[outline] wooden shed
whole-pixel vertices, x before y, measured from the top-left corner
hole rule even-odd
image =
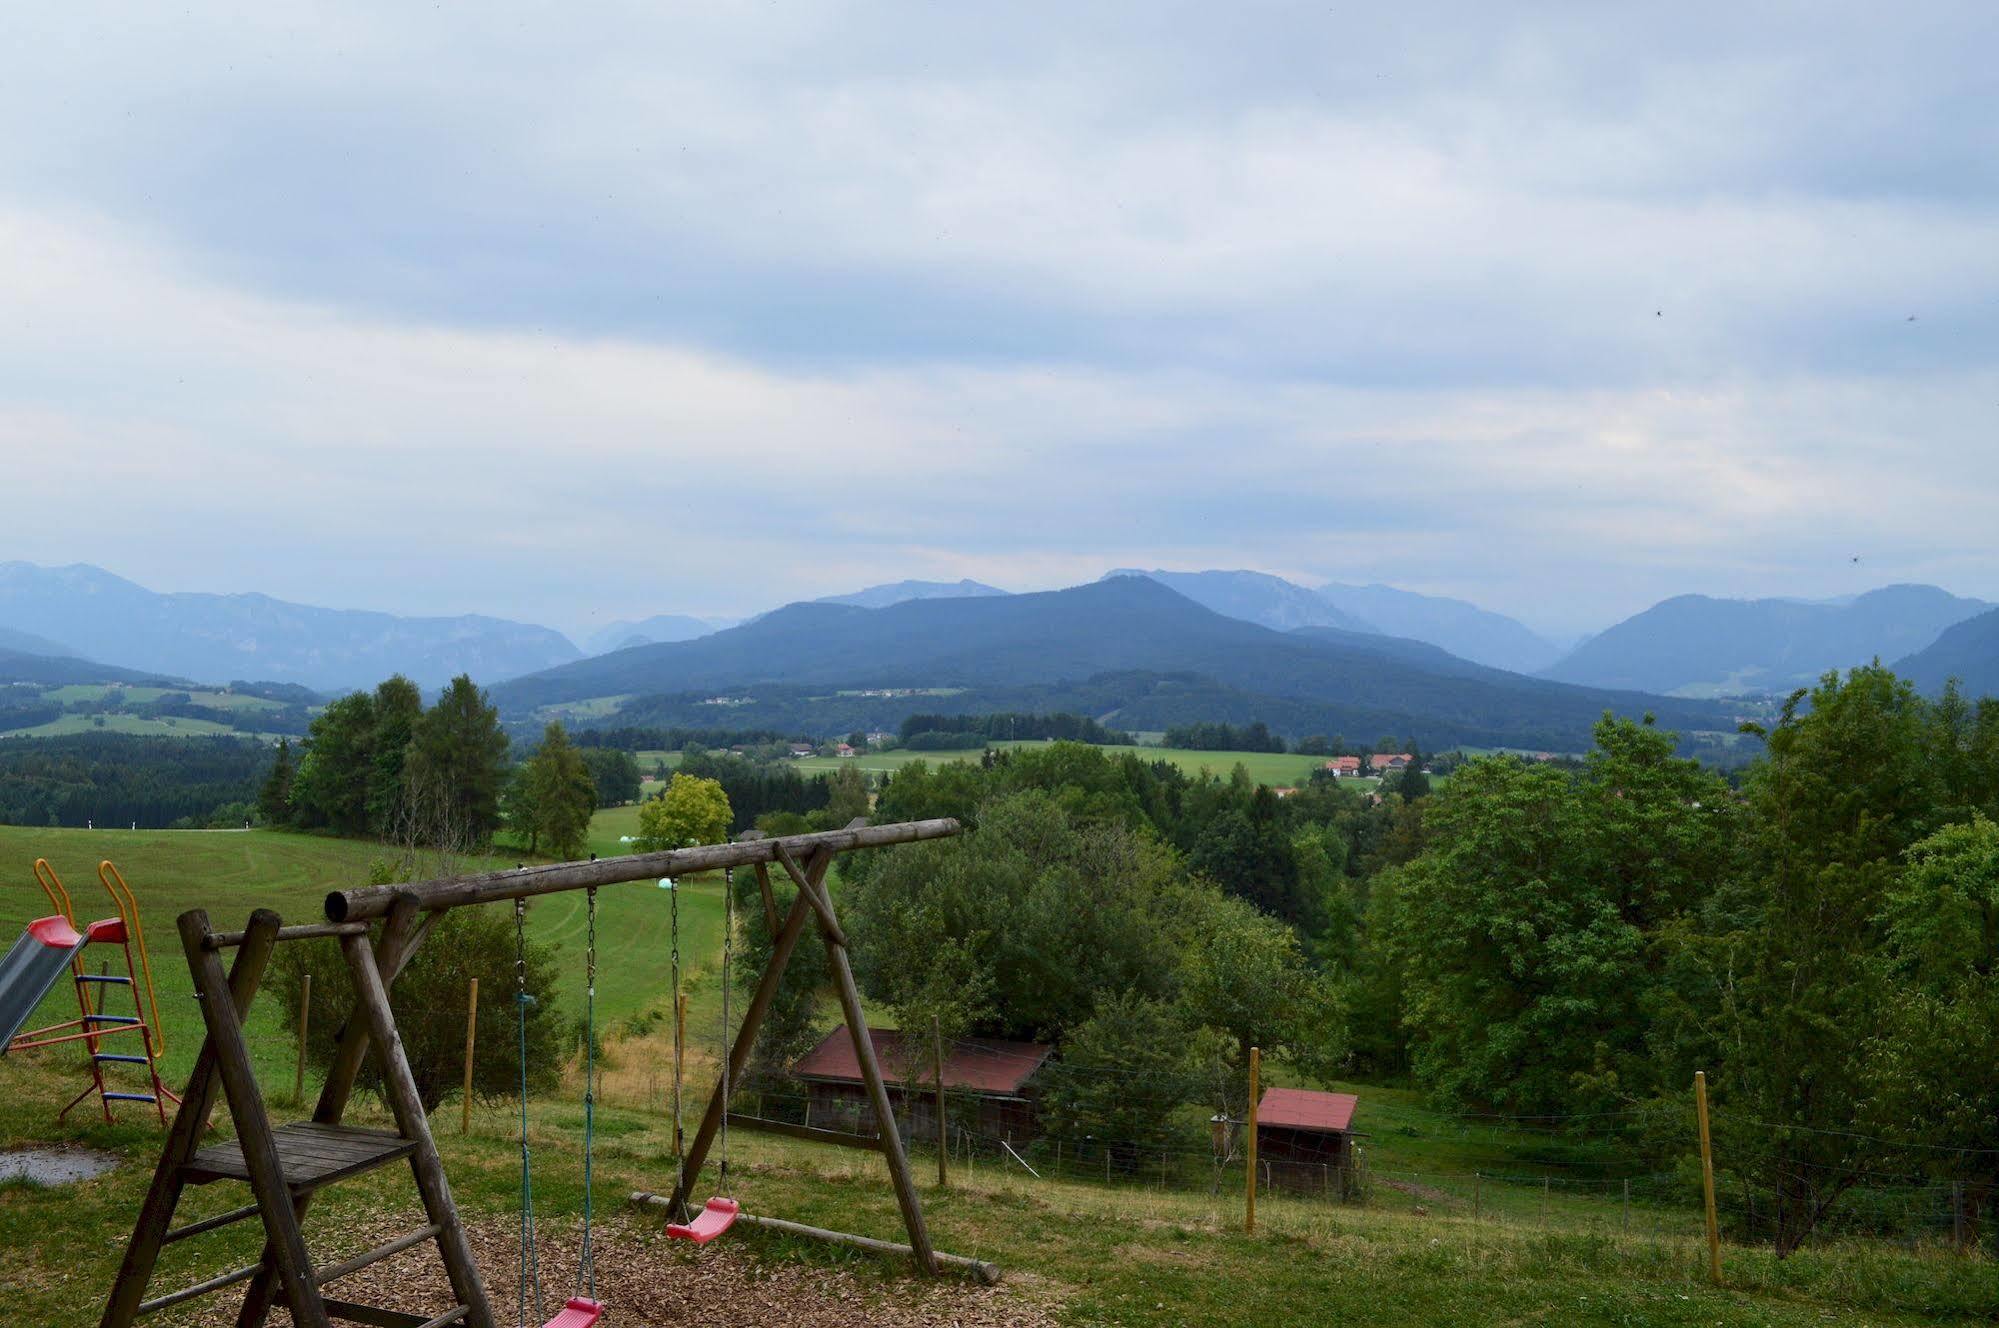
[[[1349,1193],[1354,1183],[1353,1117],[1358,1103],[1356,1095],[1272,1086],[1263,1093],[1258,1106],[1257,1146],[1259,1163],[1268,1184],[1293,1188]]]
[[[1035,1080],[1054,1050],[1045,1044],[992,1039],[962,1040],[946,1046],[942,1073],[950,1124],[996,1139],[1028,1139],[1038,1134],[1039,1087]],[[835,1029],[793,1066],[793,1074],[806,1085],[810,1124],[868,1134],[877,1132],[852,1044],[844,1029]],[[899,1030],[869,1028],[868,1032],[890,1092],[902,1134],[927,1137],[935,1131],[935,1058],[930,1036],[921,1034],[906,1040]]]

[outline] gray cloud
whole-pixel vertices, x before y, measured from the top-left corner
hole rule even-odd
[[[1681,7],[1637,16],[1589,7],[1419,6],[1343,13],[1278,6],[881,8],[442,8],[42,9],[26,19],[0,73],[0,282],[13,313],[0,335],[0,439],[19,496],[11,556],[90,559],[179,586],[250,586],[321,602],[509,612],[568,626],[646,611],[736,612],[899,575],[969,575],[1020,588],[1083,578],[1113,564],[1236,565],[1458,592],[1566,631],[1678,591],[1834,593],[1907,576],[1999,596],[1999,555],[1975,534],[1999,489],[1990,443],[1999,339],[1999,155],[1989,7]]]

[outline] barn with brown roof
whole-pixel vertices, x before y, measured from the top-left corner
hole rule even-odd
[[[1054,1052],[1045,1044],[994,1039],[966,1039],[947,1045],[942,1069],[949,1123],[997,1139],[1027,1139],[1038,1133],[1039,1089],[1037,1078]],[[807,1086],[809,1124],[867,1134],[877,1132],[852,1041],[844,1027],[834,1029],[794,1064],[793,1074]],[[906,1040],[898,1029],[868,1029],[903,1134],[923,1136],[935,1131],[935,1060],[930,1037],[922,1034]]]

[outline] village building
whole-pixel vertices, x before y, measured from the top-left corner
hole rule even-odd
[[[1410,753],[1400,753],[1384,754],[1379,753],[1369,756],[1369,769],[1376,774],[1385,772],[1405,769],[1412,764],[1413,758]]]
[[[1361,762],[1358,756],[1339,756],[1326,761],[1323,768],[1337,778],[1358,777],[1361,773]]]
[[[996,1039],[966,1039],[947,1046],[942,1071],[948,1124],[997,1140],[1033,1138],[1039,1131],[1040,1074],[1054,1053],[1049,1045]],[[808,1125],[865,1134],[877,1133],[851,1037],[844,1026],[833,1030],[794,1064],[793,1073],[807,1088]],[[936,1067],[932,1042],[926,1034],[913,1037],[905,1054],[905,1040],[898,1030],[869,1028],[869,1033],[903,1136],[921,1138],[934,1136]]]

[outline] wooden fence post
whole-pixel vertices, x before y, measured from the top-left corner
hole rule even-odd
[[[933,1047],[936,1071],[935,1078],[937,1162],[939,1188],[948,1187],[947,1163],[948,1149],[947,1145],[946,1102],[942,1071],[944,1060],[941,1036],[941,1024],[938,1016],[933,1015]]]
[[[1474,1210],[1473,1215],[1475,1220],[1481,1216],[1482,1200],[1482,1174],[1475,1171],[1474,1176]]]
[[[312,978],[309,972],[302,976],[302,983],[298,1024],[294,1095],[302,1103],[307,1049]]]
[[[1252,1047],[1249,1052],[1248,1073],[1248,1103],[1246,1129],[1246,1195],[1245,1234],[1253,1234],[1255,1229],[1257,1181],[1258,1087],[1260,1068],[1260,1048]]]
[[[1703,1181],[1706,1233],[1709,1255],[1710,1280],[1718,1284],[1721,1280],[1718,1222],[1714,1181],[1711,1139],[1705,1075],[1704,1071],[1695,1071],[1694,1087]]]
[[[461,1134],[469,1134],[473,1087],[479,978],[474,976],[469,981],[467,1020],[464,1061],[463,1094],[461,1121]]]
[[[1622,1234],[1629,1235],[1629,1218],[1630,1182],[1627,1177],[1622,1184],[1621,1228]]]

